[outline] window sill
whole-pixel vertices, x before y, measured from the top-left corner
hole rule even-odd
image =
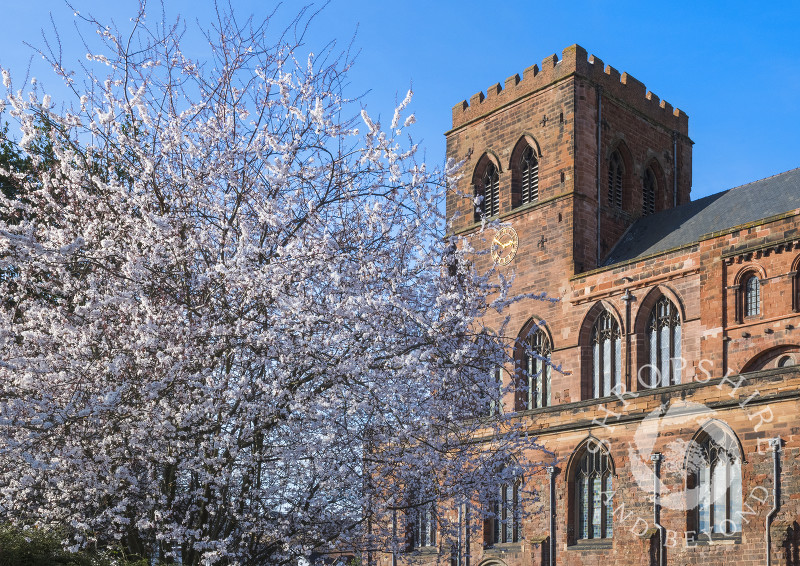
[[[702,535],[687,541],[687,546],[691,547],[741,544],[742,540],[742,536],[741,532],[728,534],[714,533],[710,535]]]
[[[407,554],[416,555],[423,555],[427,556],[434,555],[439,555],[439,546],[423,546],[421,547],[416,547],[410,552],[407,551]]]
[[[501,553],[518,552],[522,550],[522,542],[512,542],[510,543],[497,543],[490,546],[486,546],[484,549],[485,552],[492,553],[500,554]]]
[[[512,207],[509,213],[513,213],[522,212],[529,209],[534,208],[542,203],[538,198],[536,200],[526,203],[520,204],[516,206]]]
[[[613,546],[613,539],[609,538],[604,539],[580,539],[567,547],[568,550],[586,551],[603,550],[611,549]]]

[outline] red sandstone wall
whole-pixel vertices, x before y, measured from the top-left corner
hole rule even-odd
[[[486,247],[494,232],[473,223],[472,172],[483,153],[491,153],[500,165],[501,218],[517,230],[521,243],[515,260],[502,271],[515,276],[514,293],[545,292],[562,300],[556,304],[527,300],[512,306],[506,335],[514,339],[530,318],[544,319],[552,341],[552,361],[565,369],[552,377],[552,407],[523,412],[518,416],[561,461],[557,484],[557,530],[558,565],[606,564],[610,555],[621,564],[648,564],[651,541],[638,536],[643,522],[652,519],[652,505],[633,477],[630,447],[644,418],[659,406],[677,407],[694,403],[709,407],[713,417],[727,424],[741,442],[744,453],[742,487],[745,494],[760,486],[771,490],[771,456],[766,453],[764,440],[779,435],[785,440],[782,507],[773,528],[776,565],[782,563],[781,545],[800,514],[800,420],[800,371],[769,369],[740,384],[719,378],[739,371],[774,367],[777,357],[755,360],[761,353],[794,353],[800,363],[800,321],[797,272],[800,261],[800,237],[796,238],[800,211],[706,237],[688,247],[597,270],[597,192],[596,153],[597,89],[602,87],[601,172],[601,259],[641,211],[641,184],[645,166],[656,161],[664,177],[659,209],[672,206],[673,131],[677,132],[678,204],[688,202],[691,185],[691,146],[686,115],[646,91],[640,82],[590,57],[578,45],[565,49],[560,62],[556,55],[513,77],[453,108],[453,129],[447,133],[447,157],[466,160],[463,177],[457,187],[466,197],[451,196],[447,203],[448,216],[460,215],[451,229],[468,236],[479,250]],[[571,454],[591,434],[607,444],[615,466],[615,507],[624,504],[626,518],[616,519],[611,549],[581,549],[570,544],[569,487],[566,471]],[[665,293],[681,310],[683,384],[648,391],[637,384],[637,370],[645,363],[644,328],[654,301]],[[756,515],[745,525],[740,540],[724,544],[692,545],[682,536],[687,526],[686,512],[663,510],[662,521],[673,537],[667,550],[667,564],[763,564],[764,517],[771,501],[752,502]],[[633,398],[625,404],[614,398],[587,400],[590,353],[587,336],[599,304],[616,314],[622,331],[623,382]],[[530,543],[548,535],[546,475],[524,479],[542,498],[529,504],[522,542],[489,549],[473,538],[470,566],[491,559],[500,559],[510,566],[542,564],[542,547]],[[511,210],[509,157],[522,135],[532,136],[540,147],[540,202]],[[609,152],[620,142],[625,143],[629,181],[634,190],[625,211],[610,210],[605,201]],[[743,319],[737,312],[737,279],[749,268],[762,276],[762,313]],[[667,453],[697,433],[697,424],[679,420],[664,423],[654,449]],[[400,557],[400,563],[431,564],[449,561],[449,545],[438,552]],[[661,476],[667,489],[676,490],[684,484],[686,471],[672,467]],[[478,260],[478,269],[491,267],[487,254]],[[439,511],[454,521],[454,511],[445,507]],[[513,395],[507,396],[506,406],[513,409]],[[485,321],[497,329],[500,318]],[[392,558],[385,555],[380,560],[388,566]],[[755,403],[742,403],[757,393]]]
[[[666,456],[661,472],[662,494],[682,493],[686,484],[682,450],[698,431],[698,427],[714,420],[724,423],[739,439],[744,456],[742,468],[743,518],[741,536],[705,544],[692,543],[688,534],[688,513],[682,509],[661,508],[661,523],[667,531],[667,564],[764,564],[765,547],[764,518],[772,505],[773,463],[767,440],[779,436],[783,442],[781,455],[781,508],[773,522],[773,564],[786,564],[787,551],[792,553],[792,527],[800,516],[800,424],[796,416],[800,410],[800,369],[766,370],[746,378],[718,379],[702,384],[686,384],[598,403],[588,403],[562,410],[556,408],[539,410],[536,418],[524,417],[535,440],[554,452],[559,460],[556,478],[556,533],[557,563],[569,566],[607,564],[610,558],[621,565],[647,564],[652,542],[639,536],[653,524],[649,454],[638,448],[637,436],[659,425],[652,450]],[[572,493],[568,479],[572,453],[591,435],[606,446],[614,464],[614,535],[607,545],[593,548],[574,544],[572,522],[569,515]],[[498,558],[509,566],[542,565],[542,547],[529,543],[549,535],[548,517],[549,495],[547,474],[541,473],[525,479],[525,488],[537,493],[527,505],[521,542],[486,548],[474,536],[470,551],[471,566]],[[400,555],[399,564],[425,564],[444,563],[450,559],[449,540],[439,553]],[[645,475],[637,480],[634,471],[634,464],[645,467]],[[653,420],[652,414],[663,406],[667,412],[664,418]],[[458,516],[445,506],[440,512],[451,521]],[[705,409],[693,416],[681,411],[697,407]],[[390,556],[384,556],[381,563],[390,566]]]

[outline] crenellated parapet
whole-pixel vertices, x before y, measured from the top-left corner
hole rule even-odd
[[[594,55],[588,56],[587,51],[577,44],[564,48],[560,61],[556,53],[543,60],[541,66],[533,65],[524,70],[522,77],[516,74],[506,79],[503,85],[497,83],[488,88],[485,94],[480,92],[454,106],[452,112],[453,128],[456,128],[525,96],[545,88],[573,74],[583,77],[602,87],[605,93],[618,99],[647,116],[666,126],[688,136],[688,117],[684,112],[665,101],[646,89],[645,85],[627,73],[621,73],[610,65],[604,66],[603,61]]]

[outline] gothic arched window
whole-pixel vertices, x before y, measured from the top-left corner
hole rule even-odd
[[[720,427],[711,425],[689,444],[687,455],[688,486],[691,490],[693,508],[690,515],[690,529],[696,532],[699,538],[710,538],[714,535],[730,535],[742,531],[742,488],[741,455],[738,443],[735,438]]]
[[[609,161],[608,178],[608,205],[621,210],[623,206],[623,183],[624,166],[622,158],[619,151],[615,150],[612,154]]]
[[[530,334],[525,341],[524,368],[524,384],[527,392],[524,406],[520,409],[531,409],[550,406],[551,402],[551,367],[549,363],[551,352],[550,342],[546,332],[540,328]]]
[[[654,307],[649,317],[646,329],[647,335],[647,345],[649,352],[649,363],[647,367],[649,378],[647,386],[652,387],[666,386],[681,383],[681,319],[677,307],[666,297],[661,297]]]
[[[760,281],[757,275],[753,273],[753,275],[748,276],[743,285],[743,306],[744,316],[754,316],[760,314]]]
[[[484,545],[489,546],[496,544],[519,542],[520,538],[520,512],[519,497],[520,481],[501,484],[491,504],[492,517],[485,522]]]
[[[537,201],[539,196],[539,181],[538,177],[539,169],[538,163],[532,147],[528,146],[523,153],[520,162],[521,192],[521,204],[525,204]]]
[[[656,210],[656,195],[657,183],[655,175],[651,168],[647,168],[645,172],[643,183],[643,203],[642,214],[645,215],[653,214]]]
[[[592,355],[592,379],[593,385],[592,392],[594,399],[611,395],[613,391],[621,382],[621,337],[619,325],[614,317],[607,311],[603,311],[595,323],[591,333]]]
[[[597,441],[587,443],[579,460],[574,473],[575,531],[577,539],[610,539],[613,534],[613,499],[612,466],[610,457],[602,445]]]
[[[486,166],[480,179],[476,186],[476,197],[479,196],[483,197],[479,207],[476,211],[476,221],[482,217],[489,217],[496,216],[499,212],[500,197],[499,192],[499,173],[497,168],[490,160]]]
[[[431,502],[414,510],[413,531],[413,545],[416,548],[436,546],[436,528],[435,505]]]
[[[791,303],[791,308],[794,313],[800,312],[800,262],[796,258],[792,265],[792,270],[789,274],[791,277],[792,288]]]
[[[490,377],[489,382],[493,389],[485,396],[486,404],[483,412],[484,416],[495,416],[503,413],[503,409],[502,396],[503,392],[502,377],[502,369],[498,368],[493,368],[490,372]]]

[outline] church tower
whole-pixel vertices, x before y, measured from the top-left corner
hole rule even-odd
[[[498,482],[491,502],[437,502],[438,519],[460,533],[450,541],[439,527],[440,548],[434,548],[430,537],[417,537],[408,554],[386,556],[381,566],[428,566],[449,559],[468,566],[592,566],[611,559],[622,566],[752,563],[796,564],[800,510],[800,441],[796,416],[800,411],[800,168],[690,202],[692,154],[687,115],[646,90],[642,83],[573,45],[556,54],[453,108],[453,128],[446,133],[448,157],[463,162],[462,175],[446,200],[452,231],[488,253],[474,255],[479,273],[491,267],[513,277],[512,294],[545,293],[558,301],[540,301],[528,296],[484,317],[486,328],[502,333],[512,355],[497,373],[505,386],[500,409],[533,440],[519,461],[541,462],[540,445],[552,455],[556,464]],[[667,493],[674,505],[661,505]],[[426,533],[438,528],[431,519]],[[498,222],[483,230],[486,219]]]
[[[688,116],[645,89],[645,85],[626,73],[622,74],[575,44],[563,50],[561,60],[554,54],[524,71],[523,76],[514,75],[452,108],[453,128],[446,133],[448,157],[465,163],[457,192],[447,202],[448,217],[457,217],[452,230],[460,234],[477,230],[482,214],[511,224],[520,238],[515,270],[526,288],[545,290],[547,281],[586,272],[603,265],[604,260],[629,226],[639,217],[690,202],[692,141],[688,138]],[[475,196],[480,203],[476,211]]]

